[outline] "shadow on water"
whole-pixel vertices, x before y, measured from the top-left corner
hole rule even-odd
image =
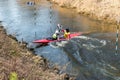
[[[36,54],[44,56],[46,58],[52,63],[60,66],[62,72],[67,72],[71,75],[74,75],[78,77],[78,80],[120,80],[120,54],[115,55],[115,50],[116,30],[116,26],[111,24],[107,24],[102,22],[93,20],[84,16],[78,15],[74,10],[70,9],[61,8],[54,4],[50,4],[48,1],[42,0],[34,0],[40,2],[35,2],[35,4],[30,4],[29,6],[27,2],[31,0],[1,0],[0,3],[0,20],[4,22],[1,23],[6,27],[4,27],[7,31],[8,34],[12,34],[14,36],[20,41],[22,40],[30,44],[33,40],[45,38],[50,36],[53,34],[57,24],[60,23],[66,28],[70,28],[71,32],[88,32],[90,31],[91,33],[87,35],[79,36],[70,40],[71,41],[66,41],[51,43],[50,44],[46,46],[42,46],[39,48],[35,48],[34,50]],[[33,44],[30,46],[35,46],[38,44]],[[119,51],[117,52],[120,52],[120,48]],[[52,6],[52,8],[49,7]],[[7,5],[9,6],[4,6]]]

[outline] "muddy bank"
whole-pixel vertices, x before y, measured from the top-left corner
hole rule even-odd
[[[70,8],[76,8],[76,9],[78,13],[83,14],[98,20],[102,20],[106,22],[112,23],[116,23],[117,20],[118,22],[120,15],[120,1],[118,0],[51,0],[54,2],[58,4],[59,4],[59,6]]]
[[[14,77],[15,80],[66,80],[64,79],[70,80],[74,80],[74,79],[69,77],[66,73],[60,74],[58,73],[60,72],[58,68],[59,67],[53,67],[51,68],[47,65],[49,65],[48,61],[44,58],[36,55],[34,54],[25,47],[25,44],[22,44],[17,42],[13,39],[6,35],[6,33],[4,29],[3,30],[3,26],[0,25],[0,36],[1,34],[0,39],[0,80],[13,80],[12,78]]]

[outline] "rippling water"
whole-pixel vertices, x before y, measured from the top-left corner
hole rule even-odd
[[[115,30],[116,32],[116,26],[111,24],[107,24],[100,21],[96,21],[91,19],[84,16],[78,15],[74,10],[70,9],[61,8],[54,4],[50,4],[50,2],[43,0],[35,0],[34,2],[29,0],[1,0],[0,3],[0,20],[3,21],[2,23],[7,31],[8,34],[11,34],[16,37],[19,41],[23,40],[28,43],[30,44],[33,40],[38,39],[39,39],[51,36],[54,32],[58,23],[62,24],[64,28],[70,28],[71,32],[91,32],[91,33],[74,38],[69,41],[65,41],[53,43],[51,43],[47,46],[43,46],[35,49],[35,53],[36,53],[45,57],[52,63],[60,66],[62,72],[67,71],[70,75],[74,75],[78,77],[78,80],[120,80],[120,54],[115,54],[115,45],[116,35]],[[28,1],[32,2],[33,3],[35,2],[35,4],[30,4],[28,6]],[[119,48],[118,53],[120,53],[120,50]],[[34,44],[31,45],[34,46]]]

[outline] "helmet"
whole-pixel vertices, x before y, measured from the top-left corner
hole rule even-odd
[[[57,30],[56,29],[55,34],[59,34],[59,31]]]
[[[64,30],[66,30],[66,32],[70,32],[68,28]]]
[[[56,25],[59,26],[60,26],[60,24]]]

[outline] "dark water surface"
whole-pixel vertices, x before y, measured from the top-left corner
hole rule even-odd
[[[36,39],[40,39],[51,36],[54,32],[58,23],[62,24],[64,28],[68,28],[73,32],[90,32],[89,34],[85,35],[79,36],[70,40],[71,41],[65,41],[53,43],[51,43],[47,46],[43,46],[39,48],[35,48],[35,52],[36,54],[44,56],[46,58],[52,63],[60,66],[60,67],[63,72],[65,71],[69,73],[70,75],[74,75],[78,77],[78,80],[120,80],[120,44],[118,50],[118,54],[115,54],[116,26],[114,25],[104,23],[99,21],[93,20],[84,16],[80,15],[77,14],[74,10],[70,9],[61,8],[56,5],[49,2],[45,0],[34,0],[35,4],[27,4],[28,1],[31,1],[29,0],[0,0],[0,21],[4,21],[2,23],[7,31],[8,34],[11,34],[16,37],[19,41],[23,40],[28,43],[31,44],[32,41]],[[30,45],[34,47],[34,44]],[[119,38],[120,40],[120,35]]]

